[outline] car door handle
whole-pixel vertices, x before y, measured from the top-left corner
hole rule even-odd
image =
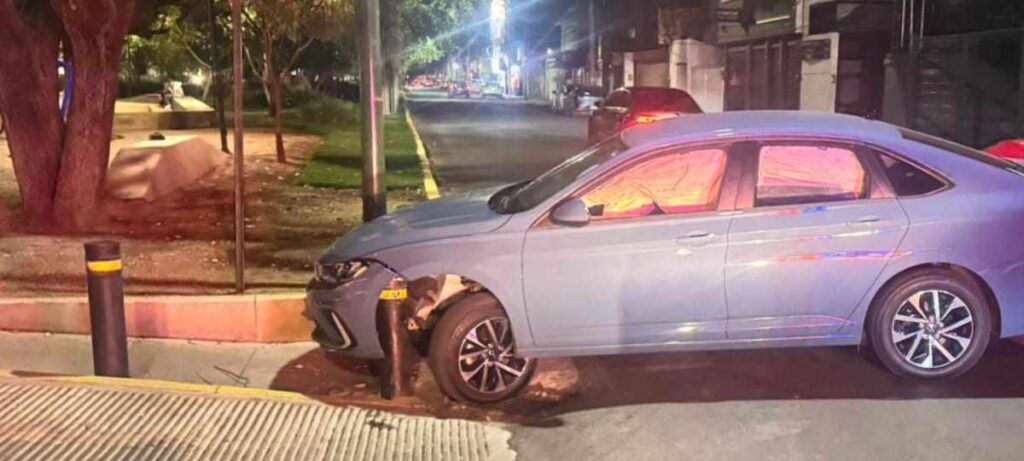
[[[697,246],[709,243],[714,234],[706,231],[692,231],[683,236],[676,239],[677,244],[689,246]]]
[[[880,218],[878,216],[870,215],[869,216],[865,216],[849,222],[846,224],[849,226],[853,226],[863,224],[867,224],[879,222]]]

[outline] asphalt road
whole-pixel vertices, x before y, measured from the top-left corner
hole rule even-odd
[[[583,148],[586,134],[586,119],[553,115],[544,106],[512,100],[448,99],[441,93],[419,93],[411,98],[410,105],[418,129],[428,150],[435,175],[443,192],[472,190],[534,178]]]
[[[512,443],[521,459],[619,459],[630,460],[667,459],[1020,459],[1024,454],[1019,425],[1024,413],[1024,346],[1011,341],[999,341],[971,373],[948,382],[928,383],[900,379],[882,369],[870,352],[847,347],[708,352],[577,358],[569,361],[577,371],[576,395],[551,402],[524,397],[496,407],[514,421]],[[544,108],[516,102],[449,101],[441,99],[416,99],[411,107],[444,190],[461,190],[528,179],[576,151],[585,139],[585,120],[553,116]]]

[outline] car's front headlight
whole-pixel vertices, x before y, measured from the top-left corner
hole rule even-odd
[[[337,285],[356,278],[360,276],[368,267],[364,261],[353,260],[349,261],[326,263],[318,262],[314,265],[314,277],[320,282]]]

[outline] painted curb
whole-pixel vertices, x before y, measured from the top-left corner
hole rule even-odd
[[[305,293],[213,296],[174,296],[126,297],[125,304],[127,333],[129,337],[265,343],[302,342],[309,340],[314,324],[304,317]],[[69,297],[65,298],[18,298],[0,299],[0,331],[60,333],[65,334],[90,334],[89,310],[87,297]]]
[[[441,195],[432,171],[431,165],[427,155],[425,146],[412,118],[410,110],[406,109],[405,112],[407,123],[413,135],[415,143],[417,156],[419,157],[420,164],[424,181],[424,192],[428,200],[439,198]]]

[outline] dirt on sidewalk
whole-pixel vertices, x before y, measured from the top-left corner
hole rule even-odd
[[[54,235],[50,229],[27,228],[17,220],[18,193],[6,142],[0,142],[0,293],[6,296],[74,295],[84,293],[85,285],[83,242],[100,238],[120,240],[125,262],[126,293],[132,294],[216,294],[234,291],[233,174],[229,162],[187,188],[153,202],[138,200],[107,200],[95,226],[77,235]],[[359,191],[314,188],[295,184],[294,177],[323,140],[318,136],[290,133],[285,136],[289,164],[275,162],[273,132],[252,128],[246,132],[246,278],[248,287],[258,290],[300,290],[309,278],[313,261],[331,242],[362,221]],[[389,194],[390,206],[397,206],[421,199],[418,191],[397,191]],[[112,143],[112,152],[146,138],[150,132],[130,132]],[[214,129],[169,132],[174,135],[194,134],[219,147],[219,133]]]

